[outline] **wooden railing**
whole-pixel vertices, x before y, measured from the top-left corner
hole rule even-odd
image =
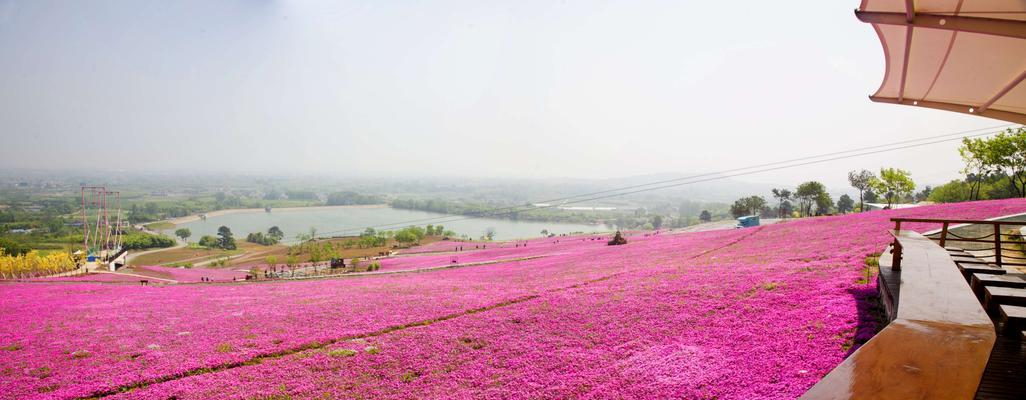
[[[894,231],[900,231],[902,223],[919,223],[940,224],[941,228],[937,234],[928,236],[933,240],[937,241],[942,248],[953,242],[963,244],[971,243],[981,245],[969,250],[984,252],[989,254],[976,255],[984,258],[994,256],[993,264],[1000,267],[1011,266],[1026,266],[1026,257],[1022,257],[1022,252],[1015,252],[1020,255],[1012,255],[1002,250],[1013,250],[1015,245],[1022,243],[1022,232],[1006,233],[1002,231],[1002,226],[1026,226],[1026,222],[986,220],[909,218],[892,218],[891,221],[895,223]],[[981,236],[963,236],[953,232],[951,228],[961,228],[969,225],[984,227],[989,233]],[[896,238],[894,245],[893,269],[901,271],[902,263],[902,249],[900,243]]]
[[[896,230],[892,232],[898,247],[904,251],[905,267],[900,279],[900,299],[895,319],[804,394],[802,399],[969,399],[975,394],[996,338],[993,323],[972,292],[948,252],[930,239],[916,232]],[[892,255],[896,263],[899,253]]]

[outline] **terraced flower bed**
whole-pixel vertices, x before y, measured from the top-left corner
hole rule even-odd
[[[872,308],[875,284],[865,279],[865,257],[884,248],[892,216],[984,218],[1026,211],[1026,200],[1002,200],[799,220],[758,228],[669,235],[634,235],[626,246],[605,246],[603,241],[538,239],[521,247],[482,250],[480,257],[493,259],[545,253],[542,258],[420,273],[308,281],[205,286],[175,285],[155,287],[84,284],[0,284],[0,398],[71,398],[92,396],[134,398],[258,398],[271,396],[393,398],[657,398],[661,397],[792,398],[804,392],[878,329]],[[427,255],[403,257],[425,265],[438,261]]]

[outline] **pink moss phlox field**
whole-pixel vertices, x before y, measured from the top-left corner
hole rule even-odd
[[[536,239],[521,247],[480,250],[484,259],[522,258],[532,254],[545,257],[413,274],[257,284],[139,286],[21,283],[0,285],[0,398],[72,398],[157,380],[116,396],[126,398],[258,398],[267,396],[397,398],[794,398],[805,391],[878,329],[870,311],[876,283],[865,279],[865,258],[886,246],[891,217],[987,218],[1026,211],[1026,200],[1001,200],[798,220],[757,228],[681,234],[633,235],[626,246],[607,246],[600,240]],[[936,226],[913,224],[902,228],[928,230]],[[201,369],[220,366],[233,366],[216,372]],[[285,351],[281,358],[260,356]]]
[[[594,235],[562,236],[557,236],[542,238],[537,238],[522,240],[515,240],[498,242],[451,240],[446,240],[433,242],[428,244],[399,250],[397,254],[451,253],[468,252],[486,249],[509,248],[517,248],[526,244],[529,246],[532,244],[547,243],[566,243],[574,241],[596,241],[604,238],[608,241],[609,235]]]

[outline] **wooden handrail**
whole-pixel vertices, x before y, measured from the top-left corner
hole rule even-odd
[[[919,218],[891,218],[891,221],[896,223],[905,222],[932,223],[943,223],[966,224],[998,225],[1026,226],[1026,221],[1008,221],[986,220],[947,219]]]
[[[919,233],[908,231],[892,231],[905,259],[905,266],[901,278],[900,298],[896,319],[866,343],[803,395],[802,399],[897,399],[972,398],[977,389],[996,337],[993,324],[971,291],[952,259],[943,248]]]
[[[942,225],[939,238],[930,238],[939,241],[941,247],[946,246],[948,242],[973,243],[983,243],[993,245],[993,248],[985,248],[980,250],[988,250],[994,253],[994,264],[1000,267],[1009,266],[1023,266],[1023,263],[1005,261],[1002,252],[1003,246],[1009,244],[1010,240],[1001,240],[1005,236],[1018,236],[1014,234],[1005,234],[1001,232],[1001,226],[1021,226],[1026,227],[1026,222],[1010,221],[987,220],[944,219],[922,218],[892,218],[891,221],[895,223],[895,230],[900,232],[902,222],[927,223],[937,223]],[[963,238],[953,234],[954,238],[949,237],[951,224],[968,225],[988,225],[993,227],[993,233],[981,237],[969,238]],[[893,244],[894,253],[893,268],[901,271],[901,247],[896,238]]]

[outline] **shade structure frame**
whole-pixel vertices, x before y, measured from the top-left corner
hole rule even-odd
[[[884,50],[885,68],[883,80],[875,93],[869,96],[872,101],[936,109],[992,118],[1026,125],[1026,2],[994,0],[864,0],[855,13],[856,19],[872,25]]]

